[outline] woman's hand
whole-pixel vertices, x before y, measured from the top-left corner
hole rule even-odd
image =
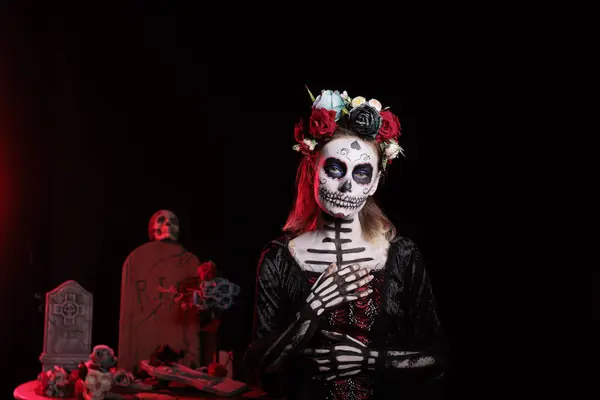
[[[397,350],[385,351],[379,351],[370,349],[357,339],[349,335],[322,330],[322,334],[335,342],[320,348],[307,348],[300,350],[301,354],[308,356],[315,362],[318,372],[314,378],[328,380],[355,375],[363,371],[375,369],[377,365],[390,368],[418,368],[432,365],[436,362],[432,356],[414,351],[401,351]]]
[[[373,277],[370,269],[362,268],[358,265],[353,265],[338,269],[335,263],[330,265],[328,269],[322,273],[311,288],[310,293],[306,299],[305,307],[296,314],[296,319],[287,328],[270,346],[261,359],[261,363],[267,367],[267,371],[278,368],[284,358],[297,347],[302,348],[312,337],[318,329],[320,322],[319,316],[326,310],[340,304],[356,300],[369,295],[373,290],[358,290],[369,283]]]
[[[335,332],[331,332],[323,330],[322,333],[328,338],[335,341],[334,343],[322,348],[308,348],[301,350],[301,354],[311,357],[315,362],[319,373],[315,375],[315,379],[320,379],[329,380],[341,377],[351,376],[368,369],[374,365],[376,361],[376,353],[370,352],[366,346],[358,340],[350,336]]]
[[[307,307],[318,316],[328,309],[336,306],[340,304],[350,302],[367,296],[372,293],[372,289],[362,291],[358,291],[358,289],[368,284],[373,278],[370,268],[361,268],[358,264],[350,265],[339,269],[336,264],[332,263],[327,270],[322,273],[311,288],[310,294],[306,299]]]

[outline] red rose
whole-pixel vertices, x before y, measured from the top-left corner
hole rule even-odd
[[[43,372],[39,374],[38,379],[41,383],[45,390],[47,387],[49,383],[49,377],[47,373],[45,372]]]
[[[72,369],[69,375],[69,380],[72,382],[76,382],[79,378],[79,370],[77,369]]]
[[[47,372],[41,372],[38,376],[38,384],[35,389],[35,393],[41,396],[44,396],[48,387],[49,379],[46,373]]]
[[[216,276],[216,265],[211,261],[209,261],[202,264],[197,268],[197,272],[199,276],[201,281],[210,280],[214,279]]]
[[[209,365],[208,369],[208,373],[210,376],[221,377],[226,377],[228,372],[226,368],[222,365],[218,363],[214,362]]]
[[[84,399],[83,394],[85,391],[85,385],[84,380],[79,379],[75,384],[75,395],[76,399]]]
[[[294,136],[295,140],[299,143],[302,144],[304,139],[304,125],[302,120],[297,123],[296,123],[294,131]]]
[[[328,110],[324,108],[317,109],[313,108],[311,116],[309,122],[309,131],[312,136],[317,140],[323,137],[332,135],[337,126],[336,121],[335,123],[336,111],[334,110]]]
[[[376,141],[380,142],[392,139],[395,139],[400,136],[401,132],[401,126],[398,117],[388,110],[379,112],[382,118],[382,124],[376,137]]]

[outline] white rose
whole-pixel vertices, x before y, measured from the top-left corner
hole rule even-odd
[[[366,100],[364,97],[360,96],[357,97],[356,97],[352,100],[351,104],[353,108],[357,107],[366,102]]]
[[[317,143],[315,140],[308,139],[304,139],[303,141],[305,145],[306,144],[310,151],[313,151]]]
[[[382,107],[381,103],[378,100],[374,99],[370,99],[368,103],[370,106],[374,108],[379,112],[381,111]]]
[[[392,140],[388,142],[387,143],[384,154],[386,159],[389,160],[396,158],[401,151],[402,153],[402,149],[396,141]]]

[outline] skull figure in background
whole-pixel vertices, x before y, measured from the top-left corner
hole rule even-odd
[[[148,228],[149,237],[151,241],[171,240],[177,242],[179,237],[179,221],[176,215],[172,212],[168,210],[159,210],[151,217]]]
[[[84,387],[82,395],[85,400],[103,400],[112,387],[113,381],[113,377],[111,372],[103,372],[93,369],[89,369],[84,382]]]

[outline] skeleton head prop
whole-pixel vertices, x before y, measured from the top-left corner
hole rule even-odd
[[[377,188],[380,174],[379,169],[379,156],[375,146],[357,137],[348,137],[344,136],[335,138],[324,145],[319,154],[314,181],[315,198],[320,208],[325,212],[333,216],[343,218],[355,215],[363,208],[368,197],[374,194]]]
[[[179,221],[176,215],[172,212],[168,210],[159,210],[151,217],[148,228],[149,237],[151,241],[155,241],[170,240],[177,241],[179,237]]]
[[[84,400],[103,400],[112,387],[113,381],[113,377],[111,372],[104,372],[94,369],[89,369],[86,377],[84,381],[83,393],[82,393]]]

